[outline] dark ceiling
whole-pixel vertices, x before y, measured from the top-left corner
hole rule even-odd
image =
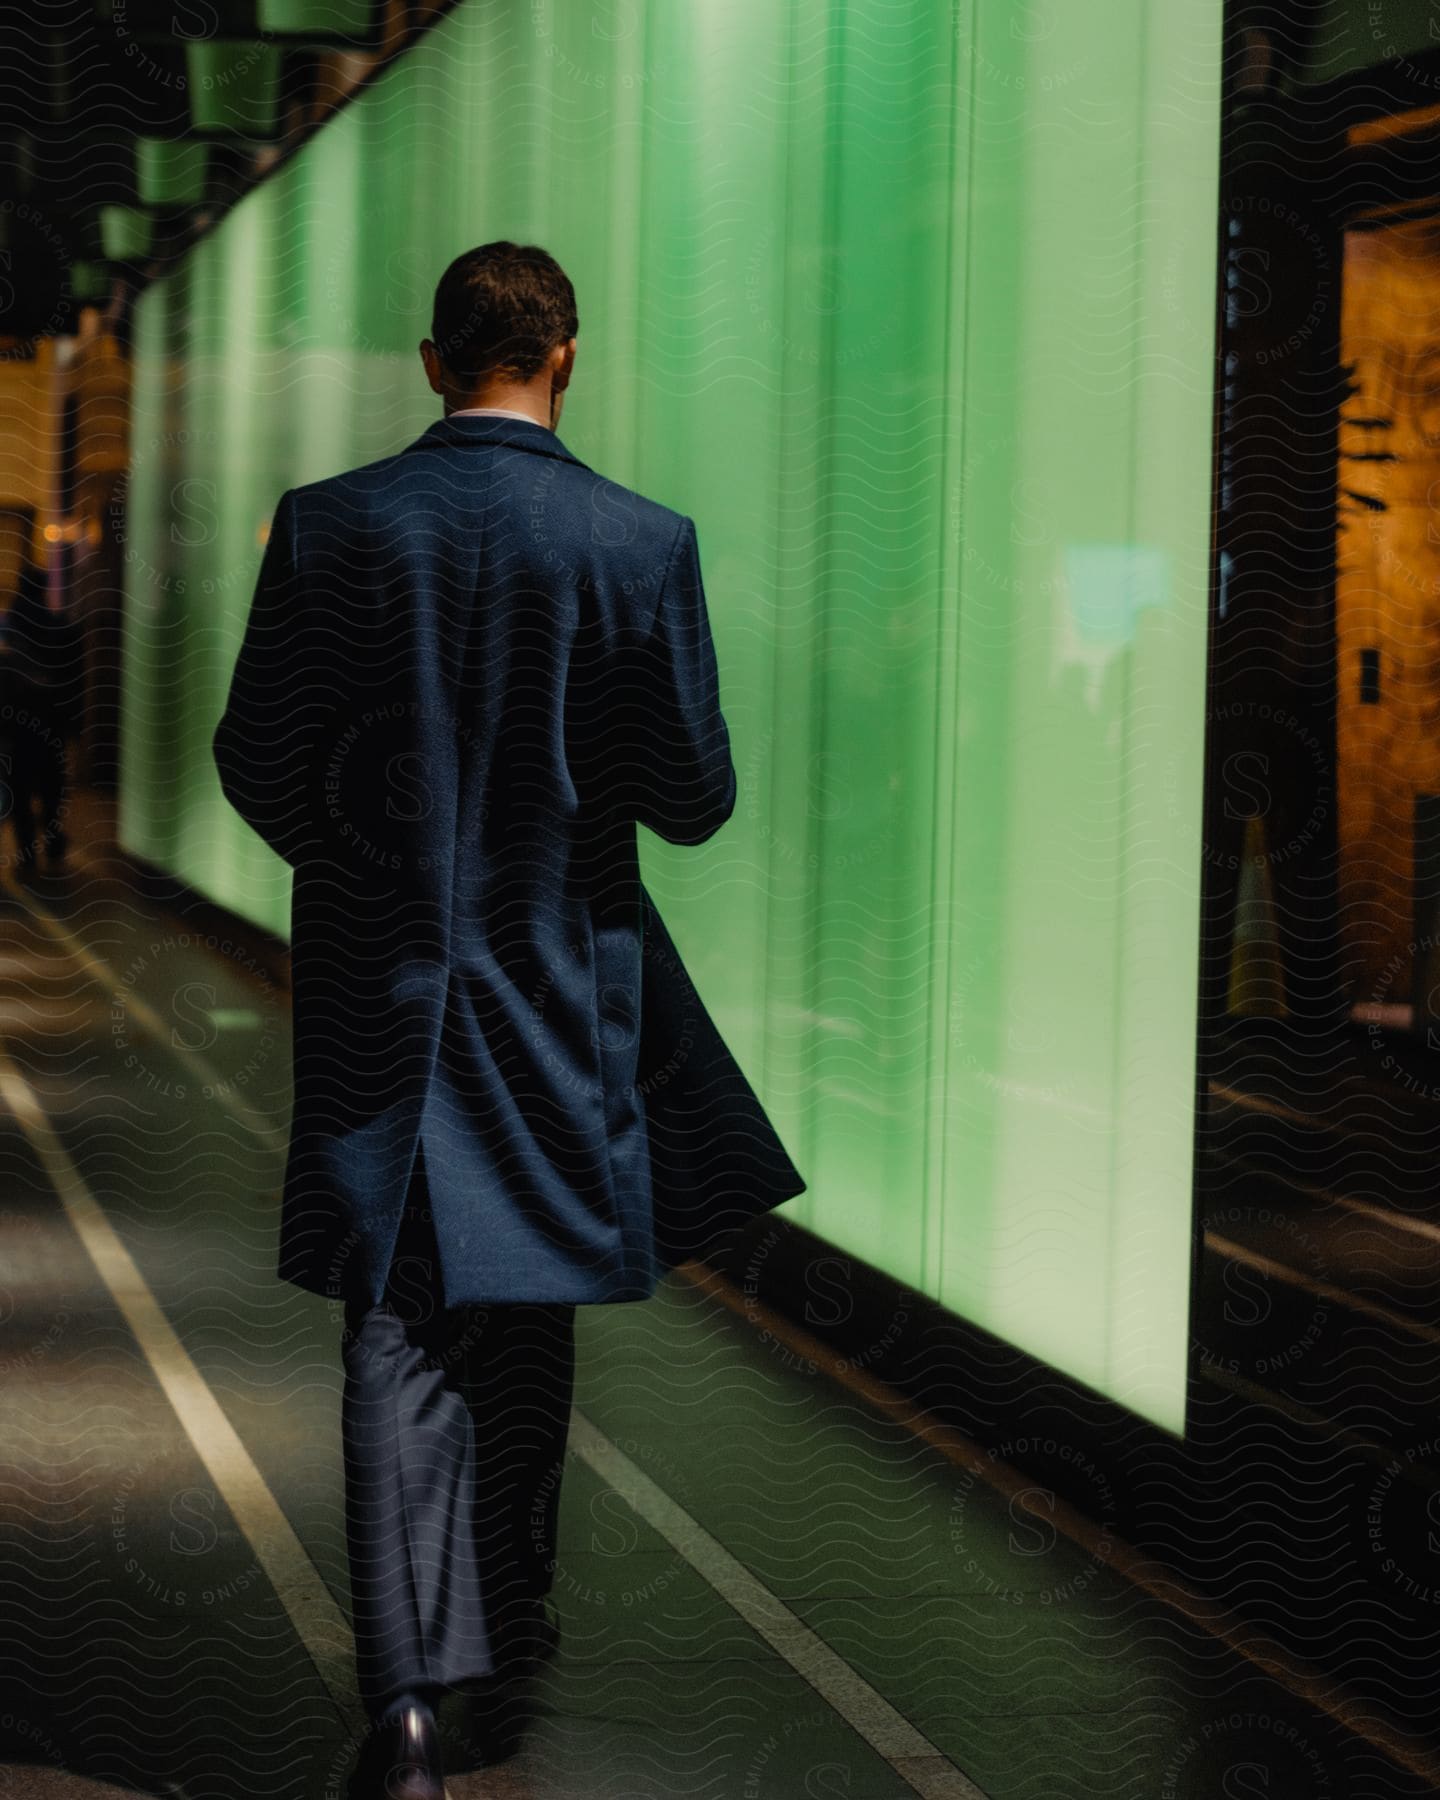
[[[352,87],[451,8],[457,0],[23,0],[0,0],[0,340],[33,340],[74,329],[80,305],[111,300],[118,275],[128,288],[181,248],[320,124]],[[1325,68],[1374,55],[1374,0],[1228,0],[1224,19],[1235,65],[1250,57],[1261,85],[1275,95]],[[1440,89],[1428,0],[1403,0],[1425,42],[1387,65],[1312,85],[1309,109],[1331,129],[1352,102],[1366,115],[1419,104]],[[337,54],[362,64],[339,83],[333,78]],[[1415,156],[1419,137],[1398,148],[1379,147],[1375,156]],[[1413,180],[1434,190],[1433,155]],[[1296,130],[1293,104],[1286,129]]]
[[[78,306],[108,299],[116,274],[139,276],[155,257],[177,249],[257,179],[282,151],[313,129],[326,110],[324,73],[338,53],[389,54],[443,7],[388,0],[25,0],[0,0],[0,336],[28,340],[74,329]]]

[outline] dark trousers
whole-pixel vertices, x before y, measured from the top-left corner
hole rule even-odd
[[[341,1340],[344,1369],[342,1420],[347,1530],[359,1697],[373,1717],[394,1693],[425,1684],[455,1686],[494,1673],[509,1631],[551,1586],[555,1563],[555,1529],[573,1385],[575,1306],[530,1304],[445,1307],[422,1158],[420,1152],[380,1306],[350,1303]]]

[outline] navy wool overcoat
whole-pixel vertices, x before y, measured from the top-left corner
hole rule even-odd
[[[294,1102],[281,1212],[278,1275],[317,1294],[380,1300],[416,1155],[423,1150],[445,1303],[630,1301],[648,1297],[662,1273],[806,1186],[715,1026],[638,874],[636,821],[676,844],[701,844],[731,817],[737,785],[692,520],[600,477],[539,423],[478,414],[441,418],[396,454],[279,496],[213,754],[228,801],[291,867]]]

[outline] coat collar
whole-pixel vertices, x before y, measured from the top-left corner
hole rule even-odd
[[[503,446],[521,449],[567,461],[583,468],[588,467],[566,447],[554,432],[536,422],[493,415],[477,415],[470,416],[443,416],[432,423],[413,443],[411,447],[432,447],[438,444],[465,444]]]

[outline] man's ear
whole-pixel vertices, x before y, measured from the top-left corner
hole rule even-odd
[[[443,385],[438,355],[432,342],[427,338],[422,340],[419,347],[429,386],[436,394],[443,394]]]
[[[557,392],[563,391],[568,386],[573,369],[577,345],[577,340],[573,337],[557,348],[563,351],[563,355],[556,361],[553,371],[553,390]]]

